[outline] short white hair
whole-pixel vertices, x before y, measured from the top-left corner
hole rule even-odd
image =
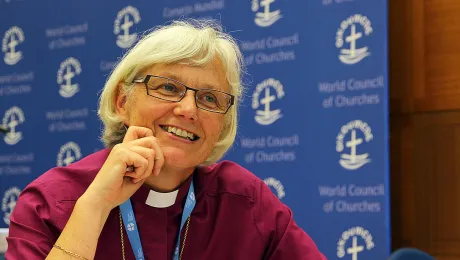
[[[104,125],[102,136],[102,140],[106,147],[111,148],[122,141],[126,132],[124,124],[116,112],[116,98],[118,90],[129,96],[134,87],[133,80],[143,71],[156,64],[185,64],[191,66],[202,66],[211,62],[215,57],[219,58],[226,74],[226,78],[232,93],[235,97],[235,102],[224,117],[225,122],[219,139],[211,154],[203,164],[212,164],[221,159],[235,141],[237,130],[238,108],[243,91],[242,77],[241,76],[244,64],[243,57],[234,38],[223,31],[222,27],[218,23],[208,20],[179,20],[167,25],[157,27],[140,39],[136,45],[125,54],[109,76],[100,97],[98,114]]]

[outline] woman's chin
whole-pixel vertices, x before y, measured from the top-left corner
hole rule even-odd
[[[173,167],[186,168],[195,167],[202,163],[202,162],[198,157],[196,153],[187,152],[181,149],[174,147],[163,147],[163,152],[165,161],[165,165],[167,165]]]

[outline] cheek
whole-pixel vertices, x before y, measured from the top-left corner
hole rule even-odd
[[[139,99],[131,106],[130,113],[130,119],[137,124],[146,126],[150,126],[156,120],[161,117],[166,113],[171,110],[170,104],[164,104],[156,102],[152,102],[152,100]]]
[[[213,142],[217,142],[221,134],[224,124],[224,117],[219,115],[215,116],[211,116],[205,119],[203,125],[205,125],[204,130],[206,134],[206,138],[212,140]]]

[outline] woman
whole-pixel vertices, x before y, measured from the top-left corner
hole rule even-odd
[[[104,124],[103,140],[107,149],[94,153],[69,166],[52,169],[30,184],[21,195],[12,215],[6,259],[250,259],[325,259],[309,237],[295,223],[290,209],[281,203],[261,180],[235,163],[227,161],[216,163],[234,142],[237,128],[237,107],[242,89],[240,77],[243,58],[233,39],[218,27],[206,22],[187,23],[183,21],[159,28],[140,40],[136,46],[126,54],[108,79],[100,99],[99,115]]]

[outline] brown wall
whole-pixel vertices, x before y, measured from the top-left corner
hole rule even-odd
[[[392,235],[394,249],[407,246],[414,246],[433,254],[440,260],[460,259],[460,0],[390,0],[389,10],[390,66],[390,139]]]

